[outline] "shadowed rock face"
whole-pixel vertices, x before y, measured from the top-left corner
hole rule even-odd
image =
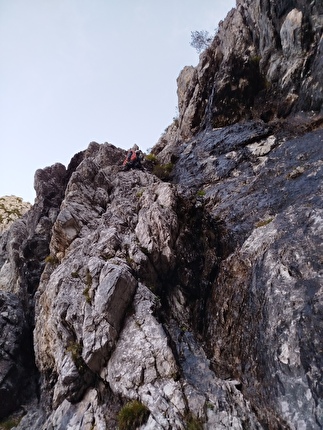
[[[271,135],[266,125],[253,122],[200,135],[183,149],[175,168],[174,176],[179,184],[190,184],[189,188],[181,187],[182,192],[198,195],[198,190],[204,190],[202,204],[205,212],[218,222],[218,230],[225,225],[233,252],[224,259],[222,240],[212,244],[220,250],[222,259],[213,279],[209,277],[207,303],[199,309],[206,318],[196,316],[198,306],[190,302],[196,321],[203,321],[202,326],[194,325],[207,345],[208,356],[218,377],[241,380],[241,390],[252,402],[262,423],[269,421],[273,427],[288,426],[293,422],[305,428],[320,428],[321,414],[322,364],[319,350],[323,327],[322,322],[321,244],[322,204],[321,194],[322,174],[321,152],[323,132],[319,130],[296,138],[280,139],[278,135]],[[200,306],[204,301],[201,295],[197,300]],[[311,419],[308,414],[309,410],[316,411]]]
[[[179,79],[179,124],[172,124],[153,150],[160,164],[174,163],[167,182],[152,174],[151,161],[144,170],[123,171],[121,165],[126,152],[109,144],[91,143],[86,150],[74,156],[67,169],[59,163],[35,173],[36,200],[33,207],[0,236],[0,388],[1,420],[14,411],[22,418],[17,429],[116,429],[119,410],[131,400],[140,400],[150,411],[141,429],[319,429],[323,427],[322,382],[322,246],[323,240],[322,173],[322,96],[320,27],[322,12],[319,2],[288,1],[264,2],[241,1],[220,26],[218,34],[196,68],[185,68]],[[139,419],[133,416],[131,425],[138,426]]]
[[[33,344],[34,312],[34,294],[38,287],[41,274],[45,266],[45,260],[49,253],[49,244],[52,226],[57,214],[64,190],[63,184],[66,179],[66,168],[62,165],[58,164],[35,173],[35,187],[38,194],[34,206],[0,236],[0,256],[1,266],[0,271],[1,305],[1,329],[0,333],[1,355],[0,363],[1,373],[0,393],[1,413],[1,418],[5,417],[27,399],[31,399],[37,396],[38,388],[38,370],[36,370]]]
[[[29,330],[28,325],[25,319],[21,304],[14,294],[0,291],[0,325],[1,335],[0,378],[0,395],[1,401],[0,420],[19,407],[24,395],[23,391],[26,390],[26,384],[22,383],[28,379],[25,373],[30,365],[30,363],[25,355],[31,345],[27,345],[26,338]],[[17,387],[21,387],[18,393]]]

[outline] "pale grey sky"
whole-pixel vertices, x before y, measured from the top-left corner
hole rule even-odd
[[[143,151],[153,146],[177,113],[176,79],[184,66],[198,64],[198,53],[190,46],[191,31],[206,30],[213,34],[219,23],[235,5],[236,0],[126,0],[0,0],[0,135],[1,147],[0,170],[0,196],[15,195],[33,203],[35,196],[33,181],[35,171],[58,162],[67,166],[73,154],[85,149],[92,140],[101,143],[108,142],[125,149],[137,143]]]

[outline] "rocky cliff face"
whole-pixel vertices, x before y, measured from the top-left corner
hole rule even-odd
[[[200,64],[195,68],[185,67],[178,79],[180,138],[187,138],[203,127],[222,127],[245,119],[260,118],[266,122],[278,118],[284,118],[291,113],[306,110],[320,111],[322,102],[322,83],[323,79],[322,68],[322,3],[318,1],[296,0],[269,1],[257,0],[240,0],[224,21],[219,24],[218,31],[211,46],[200,57]]]
[[[36,202],[29,211],[0,236],[0,405],[0,420],[12,415],[17,429],[244,429],[319,429],[323,427],[322,379],[323,289],[322,121],[322,7],[319,1],[241,1],[221,24],[212,45],[202,54],[197,68],[184,68],[178,80],[179,118],[162,136],[144,170],[121,171],[124,151],[109,144],[91,143],[87,150],[75,155],[67,169],[60,163],[35,173]]]

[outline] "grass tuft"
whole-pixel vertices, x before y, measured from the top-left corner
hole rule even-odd
[[[143,404],[140,401],[134,400],[125,405],[120,411],[117,417],[118,423],[118,430],[135,430],[139,427],[146,423],[150,413],[148,408]]]

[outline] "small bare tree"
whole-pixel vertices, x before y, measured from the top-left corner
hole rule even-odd
[[[191,41],[190,45],[197,50],[198,53],[202,52],[202,51],[208,47],[212,41],[212,37],[210,36],[208,31],[202,30],[200,31],[192,31],[191,34]]]

